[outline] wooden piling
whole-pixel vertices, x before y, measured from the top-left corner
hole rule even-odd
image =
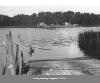
[[[5,56],[3,65],[2,74],[3,75],[7,74],[6,73],[7,67],[7,57]]]
[[[9,64],[8,68],[10,69],[11,73],[11,75],[15,75],[15,71],[14,64],[15,60],[14,62],[14,53],[13,48],[12,35],[11,31],[8,32],[10,33],[6,35],[7,39],[7,44],[8,56],[8,60]]]
[[[20,69],[19,56],[19,47],[17,43],[16,45],[16,50],[15,48],[16,52],[15,57],[15,62],[14,67],[15,65],[15,71],[16,75],[19,75],[20,73]]]
[[[23,73],[24,63],[23,52],[21,50],[21,56],[22,60],[21,64],[22,63],[21,71],[21,75],[23,75]]]

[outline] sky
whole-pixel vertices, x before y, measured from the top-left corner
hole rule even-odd
[[[12,17],[13,16],[19,14],[24,14],[31,15],[33,13],[37,13],[42,11],[46,12],[44,11],[49,11],[53,12],[58,11],[66,11],[70,10],[76,12],[82,12],[82,13],[86,12],[91,13],[100,14],[100,1],[98,0],[1,0],[0,3],[0,14],[8,15]]]

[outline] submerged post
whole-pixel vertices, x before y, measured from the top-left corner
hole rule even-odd
[[[22,42],[21,36],[19,34],[18,36],[19,42]]]
[[[7,44],[8,56],[8,60],[9,64],[8,68],[10,69],[11,73],[11,75],[15,75],[15,71],[14,64],[15,60],[14,62],[14,53],[13,48],[12,35],[11,31],[8,32],[10,33],[6,35],[7,39]]]

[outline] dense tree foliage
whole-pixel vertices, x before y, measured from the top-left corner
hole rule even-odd
[[[38,23],[43,22],[48,25],[53,24],[57,25],[57,24],[61,25],[65,23],[63,22],[67,22],[71,24],[78,24],[80,26],[99,26],[100,24],[100,15],[95,14],[91,13],[84,13],[69,11],[65,12],[52,12],[54,13],[50,12],[39,12],[38,14],[34,13],[32,15],[28,15],[20,14],[13,17],[11,17],[4,15],[0,15],[0,26],[36,26]]]

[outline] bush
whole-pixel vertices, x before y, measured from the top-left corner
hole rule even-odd
[[[79,47],[81,50],[82,51],[86,54],[84,55],[87,56],[91,58],[100,59],[100,32],[89,31],[85,31],[87,32],[80,33],[78,39]]]

